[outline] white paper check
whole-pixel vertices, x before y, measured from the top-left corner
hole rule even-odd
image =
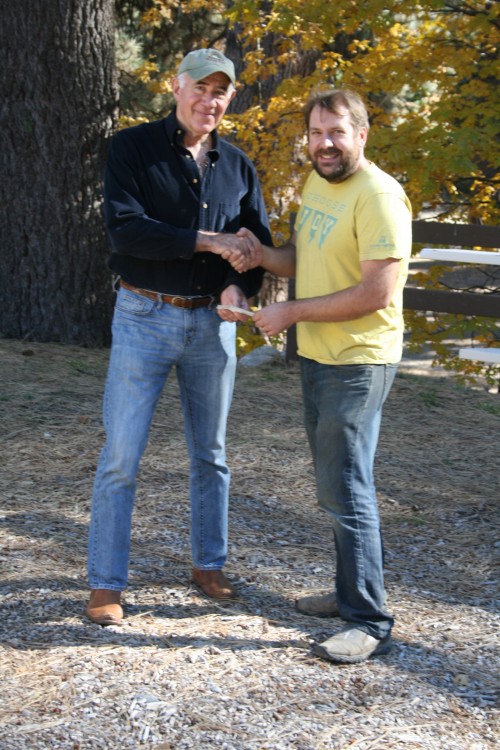
[[[230,311],[236,313],[243,314],[248,316],[253,317],[254,313],[253,312],[236,306],[230,305],[217,305],[217,309],[220,310],[225,310]]]

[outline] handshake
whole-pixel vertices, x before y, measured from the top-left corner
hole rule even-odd
[[[262,245],[255,235],[248,229],[242,228],[235,234],[213,233],[198,231],[198,239],[196,247],[196,252],[211,252],[219,255],[230,263],[237,272],[242,273],[254,268],[262,264],[263,254],[263,249]]]
[[[258,266],[262,267],[278,276],[291,277],[295,275],[296,261],[295,234],[285,245],[278,248],[263,245],[250,230],[243,228],[234,234],[198,232],[196,252],[212,252],[219,255],[229,262],[237,272],[242,273]],[[300,301],[284,301],[272,304],[254,312],[252,316],[253,323],[267,336],[276,335],[288,328],[299,320]],[[248,303],[236,281],[222,291],[217,313],[223,320],[244,322],[249,314]]]

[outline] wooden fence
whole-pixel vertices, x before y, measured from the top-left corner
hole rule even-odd
[[[410,278],[403,292],[403,304],[405,309],[438,312],[444,312],[474,316],[500,318],[500,293],[474,293],[463,291],[456,291],[429,289],[413,286]],[[500,227],[496,226],[456,224],[427,221],[412,221],[413,243],[460,247],[489,248],[500,248]],[[291,361],[297,359],[297,346],[295,325],[287,331],[286,361]],[[289,299],[295,299],[295,279],[290,279],[288,290]]]

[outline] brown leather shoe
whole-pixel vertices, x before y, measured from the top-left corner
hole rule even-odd
[[[120,604],[121,592],[104,589],[91,590],[91,596],[86,611],[86,616],[92,621],[102,626],[115,625],[120,625],[123,617],[123,610]]]
[[[204,570],[193,568],[192,573],[192,580],[201,591],[209,598],[220,600],[225,600],[238,599],[238,593],[221,570]]]

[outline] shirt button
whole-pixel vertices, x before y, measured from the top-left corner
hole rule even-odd
[[[203,203],[202,206],[205,210],[206,209],[208,208],[208,204],[207,203]]]
[[[198,183],[198,179],[196,178],[194,178],[193,181],[194,184]]]

